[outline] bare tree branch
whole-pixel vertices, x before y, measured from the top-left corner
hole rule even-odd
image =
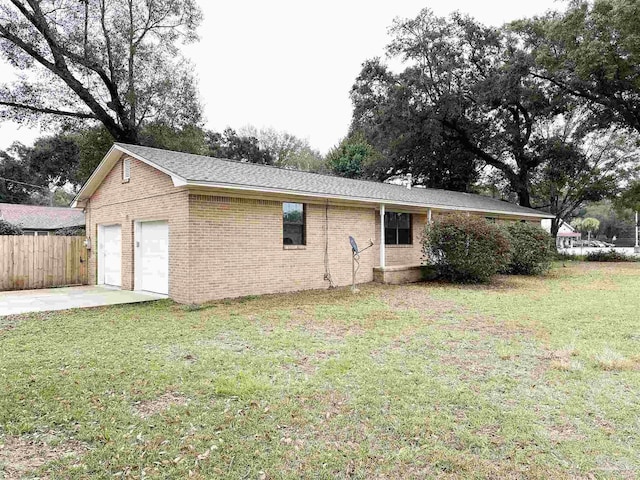
[[[0,105],[23,109],[35,112],[46,114],[50,114],[63,116],[84,119],[89,119],[96,120],[97,118],[94,114],[90,113],[59,110],[50,108],[42,107],[38,107],[19,103],[0,100]]]

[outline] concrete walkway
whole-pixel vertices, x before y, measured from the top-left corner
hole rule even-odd
[[[0,292],[0,316],[16,314],[69,309],[144,302],[167,298],[166,296],[147,292],[136,292],[101,286],[78,286],[46,289]]]

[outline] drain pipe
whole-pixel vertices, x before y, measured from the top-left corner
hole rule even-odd
[[[636,245],[633,251],[637,253],[640,253],[640,246],[638,243],[638,233],[639,228],[638,223],[638,212],[636,209]]]

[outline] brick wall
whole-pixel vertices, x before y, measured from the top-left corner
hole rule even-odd
[[[165,174],[135,159],[131,159],[131,176],[129,182],[122,182],[122,160],[116,164],[89,201],[86,210],[87,233],[91,241],[92,247],[89,257],[89,283],[97,283],[98,224],[120,224],[122,231],[122,289],[133,289],[135,276],[134,265],[134,221],[139,220],[167,220],[169,225],[169,295],[178,302],[189,302],[189,276],[188,237],[189,233],[188,210],[188,193],[186,189],[174,187],[171,178]]]
[[[329,270],[336,285],[349,285],[351,281],[351,256],[348,236],[352,234],[363,247],[374,234],[373,208],[340,207],[314,203],[306,203],[306,246],[283,246],[283,226],[282,201],[260,200],[208,195],[191,195],[189,199],[190,215],[190,269],[193,280],[191,302],[199,302],[220,298],[320,288],[327,288],[329,283],[325,278],[326,215],[328,214],[328,260]],[[370,249],[362,254],[360,269],[357,276],[357,282],[370,282],[373,278],[374,252]]]

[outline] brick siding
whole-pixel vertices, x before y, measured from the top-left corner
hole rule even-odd
[[[348,236],[352,235],[362,244],[374,236],[373,209],[343,207],[313,203],[306,203],[306,246],[283,246],[283,224],[282,201],[199,195],[191,195],[189,200],[190,210],[190,256],[192,280],[192,301],[199,302],[219,298],[323,288],[327,288],[330,284],[325,278],[325,247],[328,253],[328,265],[331,276],[336,285],[343,286],[351,283],[351,256]],[[359,283],[372,281],[374,261],[373,248],[362,254],[357,279]],[[328,224],[328,238],[325,233]]]

